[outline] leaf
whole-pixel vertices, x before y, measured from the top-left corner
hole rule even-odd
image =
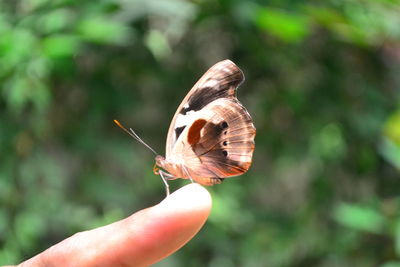
[[[171,49],[169,45],[169,43],[165,35],[164,35],[159,31],[155,30],[151,30],[153,31],[150,31],[146,38],[145,42],[148,48],[153,54],[157,59],[161,59],[171,54]]]
[[[364,231],[374,233],[381,233],[384,227],[385,220],[383,216],[373,209],[369,207],[363,207],[358,205],[350,204],[346,204],[344,203],[339,205],[336,209],[334,213],[334,217],[336,221],[345,226],[360,231]]]
[[[305,16],[300,15],[287,12],[282,10],[265,8],[260,8],[256,17],[256,24],[261,28],[267,31],[271,34],[286,42],[290,43],[294,43],[299,42],[303,40],[309,35],[310,31],[310,27],[309,22]]]
[[[100,43],[109,43],[120,44],[126,42],[127,38],[128,38],[130,33],[128,28],[124,25],[119,23],[115,20],[106,17],[100,16],[95,17],[90,17],[83,20],[78,26],[78,31],[84,39],[86,39],[89,41]]]
[[[72,35],[63,34],[63,35],[59,34],[61,35],[53,35],[49,37],[44,39],[42,43],[42,48],[45,55],[50,58],[56,58],[60,57],[71,56],[78,52],[79,44],[80,44],[78,39],[76,36]]]
[[[400,169],[400,145],[397,144],[390,139],[388,138],[384,138],[380,145],[380,151],[384,158],[394,166],[399,169]]]

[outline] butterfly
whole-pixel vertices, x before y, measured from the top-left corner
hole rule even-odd
[[[252,157],[255,146],[254,138],[257,132],[249,113],[236,97],[237,88],[244,80],[244,73],[231,60],[223,60],[214,65],[199,79],[180,104],[173,118],[168,131],[166,143],[166,156],[157,155],[155,159],[154,173],[161,176],[166,186],[167,196],[169,192],[169,187],[167,181],[179,178],[189,179],[203,185],[209,186],[222,183],[225,178],[241,175],[248,170],[252,162]],[[148,146],[130,129],[136,139]],[[121,127],[118,121],[114,121]]]

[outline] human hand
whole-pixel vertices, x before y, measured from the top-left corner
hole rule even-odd
[[[152,207],[137,212],[129,217],[117,222],[91,230],[75,234],[32,258],[20,264],[20,266],[78,266],[82,267],[97,266],[147,266],[153,264],[170,255],[188,242],[202,227],[209,215],[211,208],[211,197],[207,190],[197,184],[189,184],[174,192],[160,203]]]

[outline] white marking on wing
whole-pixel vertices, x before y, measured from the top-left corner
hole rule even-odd
[[[214,79],[211,79],[207,81],[203,86],[204,87],[215,87],[218,83],[218,81]]]
[[[227,67],[224,67],[222,70],[227,73],[231,73],[231,69]]]
[[[191,122],[193,121],[193,117],[194,117],[196,112],[194,111],[189,111],[184,115],[179,113],[176,119],[174,128],[175,127],[176,128],[184,126],[186,126]]]

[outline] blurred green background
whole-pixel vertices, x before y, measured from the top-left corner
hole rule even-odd
[[[167,130],[175,110],[189,89],[210,66],[226,57],[232,60],[245,72],[246,81],[239,89],[238,96],[252,115],[257,128],[256,147],[252,168],[244,175],[208,189],[213,195],[214,207],[208,222],[198,235],[180,251],[156,265],[159,266],[400,266],[400,0],[261,1],[213,0],[186,1],[180,0],[1,0],[0,8],[0,264],[15,264],[34,255],[76,232],[89,229],[121,219],[135,211],[157,203],[164,197],[164,185],[152,171],[155,156],[112,124],[115,118],[133,129],[160,153],[164,153]],[[170,181],[173,191],[189,181]]]

